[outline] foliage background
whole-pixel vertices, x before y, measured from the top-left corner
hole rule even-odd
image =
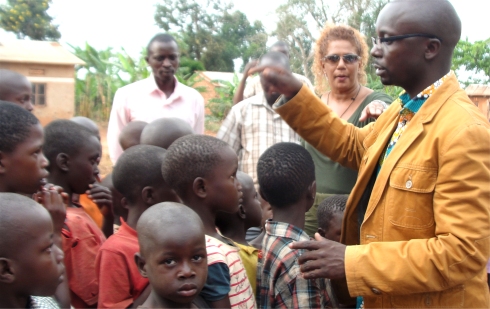
[[[358,29],[368,38],[375,35],[375,21],[380,10],[388,0],[282,0],[276,9],[277,25],[273,31],[266,32],[262,21],[249,21],[244,13],[235,9],[231,2],[224,0],[159,0],[154,11],[154,22],[164,31],[171,32],[177,39],[181,52],[181,67],[177,74],[178,80],[193,87],[197,80],[195,71],[202,70],[233,72],[236,60],[240,60],[243,66],[252,59],[258,58],[266,52],[267,43],[271,44],[275,40],[283,40],[289,44],[291,52],[291,62],[293,71],[312,78],[311,67],[314,44],[317,35],[326,23],[346,23]],[[144,46],[138,56],[130,55],[122,48],[97,49],[88,43],[80,46],[70,46],[71,50],[87,64],[77,68],[76,93],[76,101],[77,113],[102,121],[107,120],[115,91],[122,86],[148,76],[149,72],[144,59]],[[49,40],[59,41],[61,34],[48,13],[52,0],[4,0],[0,8],[0,27],[15,34],[20,39]],[[460,41],[454,53],[453,69],[457,71],[463,86],[472,83],[490,83],[490,39],[470,43],[467,39]],[[232,96],[238,82],[237,77],[231,82],[221,81],[218,89],[219,97],[207,103],[211,111],[210,118],[218,120],[224,116],[231,105]],[[401,91],[398,87],[384,87],[368,65],[368,87],[379,91],[383,91],[394,97]],[[366,41],[371,45],[371,40]]]

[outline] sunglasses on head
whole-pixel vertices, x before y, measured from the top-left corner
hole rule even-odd
[[[343,57],[342,58],[344,62],[349,64],[357,62],[360,58],[361,57],[355,54],[345,54],[341,56],[340,55],[334,54],[332,55],[328,55],[323,58],[323,60],[330,63],[331,64],[335,64],[339,62],[341,57]]]

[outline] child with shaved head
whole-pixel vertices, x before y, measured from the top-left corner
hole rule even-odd
[[[184,204],[188,206],[198,214],[203,222],[206,235],[206,240],[208,260],[208,278],[206,284],[201,292],[201,296],[209,303],[212,308],[255,308],[254,296],[245,270],[238,253],[239,249],[228,238],[224,237],[217,232],[215,221],[218,212],[236,213],[239,208],[239,202],[242,195],[241,186],[237,180],[238,159],[236,154],[230,146],[225,142],[210,136],[200,135],[188,135],[178,139],[168,148],[165,161],[162,166],[162,173],[166,183],[170,184],[183,200]]]
[[[64,270],[63,262],[63,253],[59,247],[54,244],[54,232],[52,220],[47,210],[31,199],[14,193],[0,193],[0,308],[59,308],[52,298],[36,296],[50,296],[54,294],[58,286],[62,282]]]
[[[23,108],[30,112],[33,110],[33,106],[31,102],[32,90],[31,84],[27,78],[23,75],[16,72],[4,69],[0,69],[0,99],[5,101],[10,102],[17,104]]]
[[[137,145],[125,150],[117,162],[112,175],[113,184],[116,190],[120,192],[123,197],[123,204],[128,211],[127,221],[121,218],[121,226],[118,232],[112,236],[101,246],[96,259],[96,272],[98,276],[99,288],[99,297],[98,308],[105,308],[116,307],[125,308],[132,304],[134,308],[141,304],[147,298],[150,291],[147,280],[140,275],[134,261],[134,254],[139,251],[136,229],[136,225],[142,213],[155,204],[168,201],[173,202],[180,202],[179,196],[165,182],[161,173],[161,166],[164,161],[166,150],[159,147],[147,145]]]
[[[206,304],[198,296],[206,281],[208,271],[205,234],[203,223],[197,214],[187,206],[178,203],[164,202],[153,206],[144,212],[137,223],[137,230],[140,247],[140,251],[135,257],[141,275],[149,280],[152,289],[148,298],[142,306],[144,308],[207,308]]]
[[[148,124],[143,130],[141,134],[141,144],[152,145],[160,147],[167,149],[174,141],[183,136],[187,135],[194,134],[192,127],[188,123],[181,119],[177,118],[162,118],[154,121]]]
[[[132,121],[126,126],[122,129],[119,138],[119,142],[123,150],[124,151],[129,148],[136,145],[140,145],[140,140],[143,129],[147,126],[148,123],[143,121]]]

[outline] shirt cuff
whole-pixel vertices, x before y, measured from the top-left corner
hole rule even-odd
[[[351,297],[355,297],[361,295],[361,290],[358,286],[362,284],[360,279],[357,274],[358,259],[360,252],[360,246],[347,246],[346,248],[345,255],[344,260],[345,258],[345,271],[348,290]]]
[[[281,95],[276,101],[273,105],[273,109],[276,109],[281,107],[287,103],[293,101],[297,101],[298,97],[299,99],[303,97],[304,97],[304,93],[305,91],[310,92],[312,91],[303,83],[302,87],[300,89],[296,95],[289,99],[284,96],[286,95]]]

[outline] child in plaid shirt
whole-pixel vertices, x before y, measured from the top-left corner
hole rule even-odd
[[[310,209],[314,202],[316,189],[314,164],[310,154],[302,146],[292,143],[278,143],[269,148],[260,158],[257,167],[258,179],[262,197],[270,203],[273,211],[273,219],[268,221],[265,227],[266,233],[262,243],[263,257],[259,261],[257,276],[257,308],[324,308],[329,306],[329,299],[325,289],[324,281],[320,279],[304,279],[300,274],[300,267],[296,259],[301,255],[302,250],[292,250],[288,245],[294,241],[306,241],[310,238],[303,230],[306,212]]]

